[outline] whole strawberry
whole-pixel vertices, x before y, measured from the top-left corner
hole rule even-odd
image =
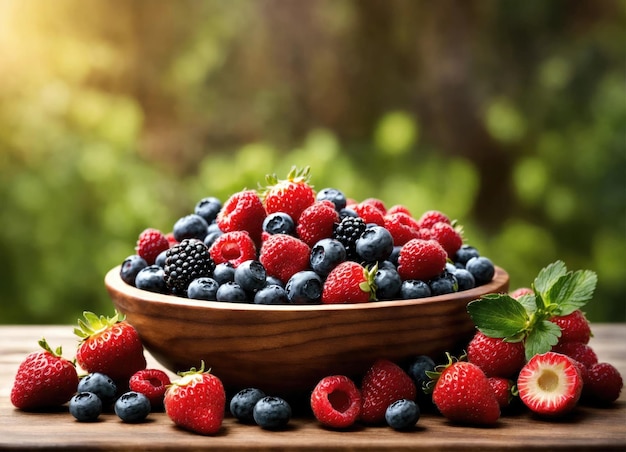
[[[127,382],[134,373],[147,367],[142,342],[135,328],[124,320],[124,316],[116,311],[114,317],[99,316],[87,310],[84,314],[84,320],[78,319],[78,325],[73,332],[79,337],[80,341],[76,355],[76,361],[83,370],[89,373],[99,372],[108,376],[115,381],[122,381]]]
[[[154,264],[157,257],[161,252],[166,250],[171,246],[166,236],[159,230],[152,228],[148,228],[141,232],[137,240],[136,249],[137,254],[141,257],[150,265]]]
[[[78,378],[75,366],[68,360],[61,356],[62,350],[59,346],[54,352],[45,339],[40,339],[39,344],[44,350],[28,354],[18,368],[14,383],[10,395],[10,400],[15,407],[22,410],[40,410],[59,406],[69,401],[76,391],[78,384]]]
[[[263,222],[266,216],[266,211],[256,191],[252,190],[244,190],[232,195],[224,204],[217,216],[216,222],[222,232],[245,231],[249,234],[256,245],[260,244],[263,230]]]
[[[488,377],[499,377],[510,378],[515,377],[526,361],[524,344],[520,341],[516,342],[505,341],[501,338],[492,338],[487,336],[480,331],[477,331],[469,343],[467,350],[468,361],[478,365]]]
[[[199,370],[193,368],[186,372],[179,373],[180,379],[173,381],[166,391],[164,399],[164,407],[169,418],[179,427],[199,434],[208,435],[216,434],[221,428],[225,412],[226,396],[223,384],[218,377],[204,370],[204,362]]]
[[[488,381],[492,388],[495,396],[498,402],[501,409],[507,408],[510,404],[514,395],[518,392],[513,381],[509,379],[500,377],[488,377]]]
[[[563,316],[554,316],[549,320],[558,325],[561,329],[561,335],[559,339],[559,344],[570,342],[575,342],[587,344],[589,342],[591,335],[590,325],[583,312],[579,309],[578,309],[567,315]]]
[[[293,275],[308,268],[310,251],[309,246],[298,238],[284,234],[275,234],[269,236],[262,244],[259,255],[259,260],[265,268],[268,275],[279,278],[285,285]]]
[[[426,281],[442,273],[446,264],[447,254],[443,247],[435,240],[412,239],[404,244],[400,250],[398,258],[398,272],[403,280],[417,279]]]
[[[302,213],[305,209],[315,202],[315,193],[309,182],[310,167],[306,167],[300,170],[294,166],[288,174],[286,179],[280,179],[274,174],[266,176],[266,181],[268,185],[261,190],[261,195],[265,209],[268,214],[279,212],[287,213],[294,221],[297,224]]]
[[[356,303],[363,303],[375,299],[376,289],[374,279],[377,269],[369,270],[358,263],[353,261],[344,261],[336,266],[328,275],[324,282],[322,294],[322,303],[327,304]]]
[[[321,239],[328,238],[332,236],[335,224],[339,221],[339,216],[332,202],[328,201],[316,201],[304,210],[300,216],[296,229],[298,237],[309,246],[312,247]]]

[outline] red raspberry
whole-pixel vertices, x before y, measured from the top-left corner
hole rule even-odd
[[[402,205],[394,205],[387,210],[386,214],[389,215],[397,213],[403,213],[411,217],[412,217],[412,215],[410,211],[406,206]]]
[[[611,363],[596,363],[589,368],[587,378],[583,387],[583,391],[586,400],[600,404],[612,403],[619,398],[623,385],[623,380],[618,370]]]
[[[534,291],[530,288],[525,287],[521,287],[511,292],[510,293],[509,295],[513,298],[517,300],[523,296],[526,295],[533,295]]]
[[[561,329],[561,336],[559,339],[559,344],[567,342],[576,342],[588,344],[591,336],[590,324],[581,310],[576,310],[569,314],[564,316],[556,316],[551,318],[550,321],[558,325]]]
[[[378,210],[384,215],[388,212],[385,205],[383,201],[377,198],[367,198],[360,203],[363,204],[368,204],[374,206]]]
[[[563,354],[579,362],[588,368],[597,363],[598,362],[598,358],[594,350],[588,344],[573,342],[565,342],[567,343],[558,344],[552,347],[552,351],[554,352]]]
[[[438,222],[430,228],[430,239],[433,239],[439,242],[446,251],[451,260],[463,243],[463,239],[460,231],[451,225],[450,223]]]
[[[153,411],[163,406],[164,395],[168,386],[171,382],[169,377],[164,371],[157,369],[145,369],[139,371],[132,375],[129,381],[129,390],[144,394],[149,400]]]
[[[360,217],[364,220],[366,224],[375,224],[380,226],[384,226],[384,215],[377,207],[372,204],[364,203],[362,202],[352,207],[352,208],[357,214]]]
[[[412,239],[400,248],[398,259],[398,272],[403,280],[415,279],[420,280],[428,280],[440,274],[445,268],[447,256],[446,252],[440,244],[436,241],[432,240]]]
[[[161,252],[167,250],[170,246],[168,239],[161,231],[153,228],[146,229],[139,235],[135,249],[138,255],[141,257],[150,265],[154,264],[157,257]]]
[[[174,236],[173,232],[170,232],[166,234],[166,239],[168,240],[169,246],[170,247],[171,247],[178,244],[179,242]]]
[[[210,255],[216,265],[221,263],[230,262],[235,268],[241,263],[248,260],[256,259],[256,248],[252,239],[248,233],[244,231],[235,231],[225,233],[219,236],[211,246],[209,250]]]
[[[470,342],[467,349],[468,361],[473,363],[481,368],[488,377],[495,377],[512,378],[518,373],[525,363],[525,350],[522,342],[507,342],[500,338],[492,338],[487,336],[480,331],[477,331]]]
[[[261,200],[255,190],[245,190],[234,194],[227,200],[218,214],[216,220],[218,226],[223,233],[238,231],[246,231],[250,236],[256,245],[261,243],[262,225],[266,216],[266,212]]]
[[[340,429],[352,426],[358,418],[361,410],[362,401],[360,392],[352,380],[345,376],[341,375],[335,375],[323,378],[316,386],[313,391],[310,399],[310,403],[313,413],[318,421],[328,427]]]
[[[309,267],[309,260],[310,250],[309,246],[298,238],[284,234],[275,234],[268,237],[262,246],[259,255],[259,260],[265,268],[268,275],[276,277],[285,283],[296,273],[300,271],[305,270]]]
[[[439,211],[434,210],[430,210],[423,213],[423,214],[418,221],[420,228],[431,229],[436,223],[441,222],[451,224],[449,217],[443,213]]]
[[[512,380],[506,378],[498,377],[488,377],[488,381],[493,390],[499,405],[501,409],[508,407],[513,397],[512,390],[514,384]]]
[[[334,226],[339,220],[339,216],[332,202],[326,201],[317,201],[303,211],[297,224],[296,231],[300,239],[310,247],[312,247],[320,240],[325,238],[332,237]]]
[[[416,220],[406,213],[400,212],[390,213],[384,216],[384,226],[391,234],[393,238],[394,246],[402,246],[410,240],[414,238],[421,238]]]

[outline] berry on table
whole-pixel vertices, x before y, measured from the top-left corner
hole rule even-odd
[[[144,394],[150,402],[151,410],[154,411],[157,409],[162,408],[164,396],[166,390],[171,381],[168,375],[163,370],[151,368],[141,370],[135,373],[129,380],[129,390]]]
[[[291,406],[282,398],[274,396],[266,396],[259,400],[255,405],[253,409],[253,418],[256,424],[260,426],[261,428],[269,430],[278,430],[286,427],[291,418],[292,413]]]
[[[585,343],[571,342],[566,342],[562,343],[559,343],[552,347],[552,351],[558,353],[566,355],[582,364],[587,368],[589,368],[598,362],[598,357],[592,347]]]
[[[254,418],[253,413],[254,407],[258,401],[267,396],[263,391],[257,388],[250,387],[242,390],[235,394],[231,399],[229,405],[230,413],[238,420],[243,423],[250,424],[254,423]]]
[[[480,367],[485,374],[489,377],[499,377],[512,378],[517,374],[526,362],[524,344],[520,341],[516,342],[506,341],[501,338],[493,338],[486,335],[480,331],[476,331],[469,343],[467,349],[467,355],[468,361]]]
[[[492,388],[495,396],[501,409],[507,408],[510,404],[514,394],[518,391],[514,386],[514,382],[509,379],[501,377],[488,377],[488,381]]]
[[[102,412],[103,406],[100,398],[96,394],[89,392],[78,392],[69,400],[69,412],[78,422],[91,422],[97,420]]]
[[[418,421],[421,415],[419,407],[413,400],[405,399],[401,399],[394,402],[387,407],[385,414],[385,420],[388,425],[395,430],[402,431],[412,429]]]
[[[603,405],[610,404],[619,398],[623,385],[623,380],[617,368],[609,363],[601,362],[595,364],[588,368],[588,373],[583,390],[584,398],[596,404]]]
[[[116,414],[123,422],[132,423],[138,423],[144,421],[151,411],[151,404],[148,398],[143,393],[132,391],[128,391],[120,396],[116,401],[114,405],[114,410]]]
[[[350,427],[356,422],[359,416],[362,402],[360,391],[352,380],[346,376],[342,375],[333,375],[325,377],[319,381],[312,392],[310,399],[311,408],[316,419],[322,424],[328,427],[339,429]]]
[[[101,401],[103,406],[106,407],[112,404],[115,400],[117,396],[117,385],[109,376],[99,372],[93,372],[81,378],[78,383],[77,390],[79,392],[94,393]]]
[[[561,335],[559,339],[559,345],[568,342],[575,342],[587,344],[592,336],[589,322],[580,308],[568,314],[563,316],[554,316],[550,318],[550,321],[558,325],[561,329]]]

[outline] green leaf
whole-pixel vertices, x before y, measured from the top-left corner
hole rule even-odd
[[[550,289],[558,280],[561,277],[567,273],[567,269],[563,261],[557,261],[550,264],[541,270],[535,279],[533,284],[535,291],[542,295],[546,294]]]
[[[547,296],[553,306],[550,310],[550,314],[555,315],[567,315],[585,305],[593,296],[597,282],[597,276],[593,271],[587,270],[580,270],[575,272],[571,272],[561,277],[550,289]]]
[[[536,297],[532,294],[527,294],[518,298],[517,300],[526,310],[530,317],[533,313],[537,311]]]
[[[504,294],[489,294],[471,302],[467,306],[467,310],[475,325],[481,332],[487,336],[497,338],[507,338],[517,336],[526,329],[529,321],[529,316],[524,306],[508,295]]]
[[[525,345],[525,354],[527,361],[537,354],[545,353],[551,350],[552,346],[556,345],[561,334],[561,330],[559,326],[554,323],[547,320],[543,320],[534,324],[534,327],[529,332],[526,338]]]

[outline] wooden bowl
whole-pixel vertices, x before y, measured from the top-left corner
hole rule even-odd
[[[110,270],[105,277],[105,284],[115,306],[137,330],[146,349],[165,367],[176,372],[200,366],[202,359],[223,382],[227,389],[238,391],[247,387],[257,387],[272,395],[311,391],[319,380],[327,375],[342,374],[355,378],[361,377],[376,358],[386,358],[398,362],[422,354],[433,356],[465,346],[476,329],[466,310],[467,303],[488,293],[507,292],[510,276],[498,266],[491,283],[466,291],[422,299],[383,301],[360,304],[326,305],[262,305],[192,300],[140,290],[121,281],[119,266]]]

